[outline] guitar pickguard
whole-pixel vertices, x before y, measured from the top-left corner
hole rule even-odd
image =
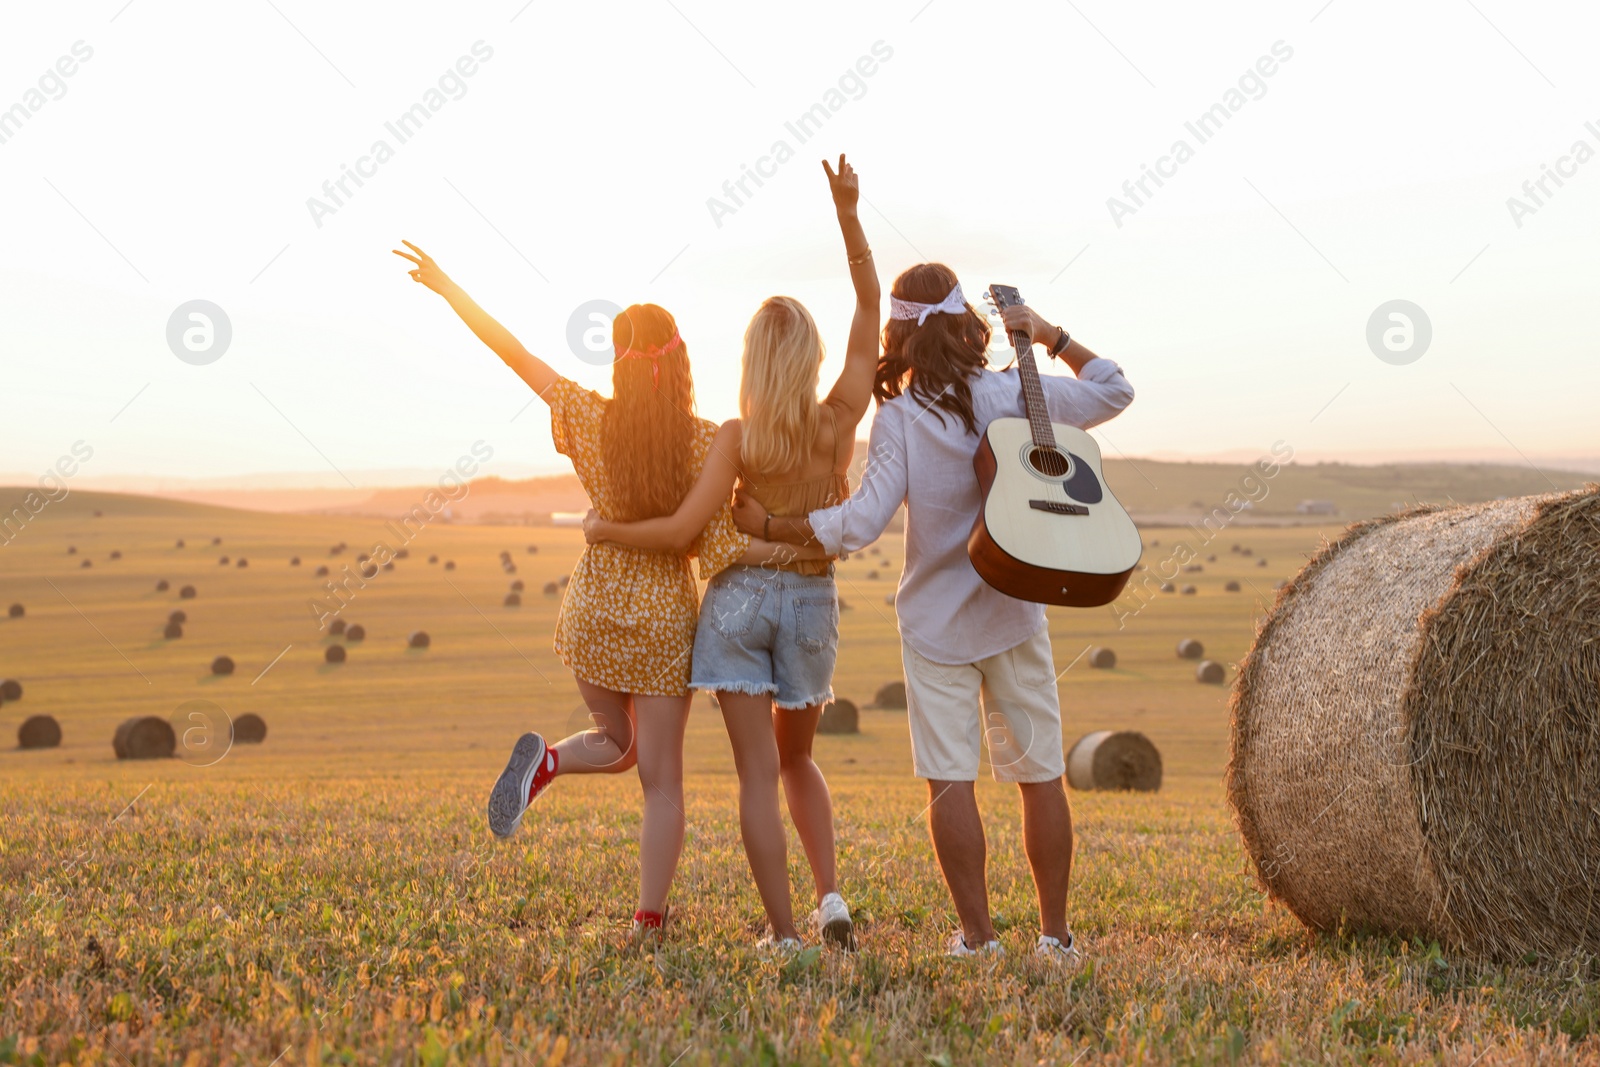
[[[1098,504],[1103,498],[1103,489],[1090,463],[1074,453],[1068,453],[1073,465],[1073,473],[1063,483],[1063,488],[1069,497],[1085,504]]]

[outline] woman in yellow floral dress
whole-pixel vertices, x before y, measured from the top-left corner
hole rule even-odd
[[[511,836],[530,803],[559,775],[623,772],[636,766],[643,793],[640,893],[634,932],[661,928],[684,834],[683,739],[690,704],[689,673],[699,607],[695,577],[687,558],[606,544],[588,546],[574,569],[556,627],[554,649],[573,674],[596,727],[549,745],[535,732],[521,736],[489,799],[489,822],[496,836]],[[555,447],[569,457],[596,510],[608,519],[630,521],[671,514],[693,485],[717,434],[717,425],[695,416],[688,352],[671,315],[656,305],[633,305],[613,321],[613,398],[607,399],[559,375],[484,311],[419,248],[405,241],[410,253],[394,251],[415,265],[411,277],[443,297],[477,336],[550,405]],[[771,553],[791,551],[751,540],[735,529],[725,504],[691,547],[707,579],[734,562],[765,562]]]

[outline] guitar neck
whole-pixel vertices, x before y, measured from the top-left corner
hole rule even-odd
[[[1013,330],[1009,335],[1016,351],[1018,366],[1027,418],[1029,422],[1034,443],[1039,447],[1054,448],[1056,444],[1044,392],[1032,349],[1032,343],[1027,333]]]

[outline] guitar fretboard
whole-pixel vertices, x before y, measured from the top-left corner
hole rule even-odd
[[[1041,380],[1032,351],[1032,344],[1026,334],[1017,334],[1012,337],[1017,351],[1019,375],[1021,381],[1026,412],[1035,446],[1054,449],[1056,444]]]

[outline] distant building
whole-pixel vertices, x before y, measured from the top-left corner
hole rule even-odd
[[[1338,509],[1332,500],[1307,500],[1300,501],[1296,508],[1297,513],[1304,515],[1338,515]]]

